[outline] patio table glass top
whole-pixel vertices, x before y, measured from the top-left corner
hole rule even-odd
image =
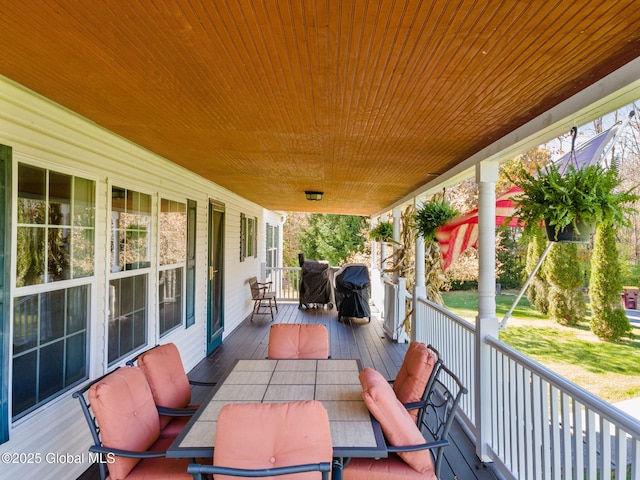
[[[220,382],[168,450],[168,457],[210,457],[213,452],[217,417],[222,407],[228,403],[273,402],[308,400],[320,400],[328,411],[335,457],[387,457],[384,439],[379,424],[370,414],[362,398],[362,388],[358,377],[360,365],[358,360],[329,359],[325,360],[264,360],[238,360],[224,380]]]

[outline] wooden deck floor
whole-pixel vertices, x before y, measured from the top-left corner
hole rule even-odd
[[[381,322],[374,315],[370,324],[363,320],[354,320],[351,324],[338,322],[335,309],[298,309],[297,303],[279,304],[279,310],[274,323],[321,323],[327,326],[330,336],[330,350],[332,359],[357,358],[361,360],[363,367],[375,368],[389,379],[395,378],[407,348],[407,344],[398,344],[388,340],[383,331]],[[237,359],[258,359],[266,357],[269,328],[272,324],[268,315],[255,315],[253,323],[246,319],[242,325],[226,338],[221,346],[212,354],[203,360],[188,373],[191,379],[205,381],[216,381],[224,375]],[[472,443],[455,421],[450,434],[452,444],[445,449],[445,460],[442,467],[440,480],[496,480],[495,474],[476,457]],[[202,387],[194,387],[193,396],[193,403],[199,403],[206,393]],[[97,469],[89,469],[79,480],[98,480]]]

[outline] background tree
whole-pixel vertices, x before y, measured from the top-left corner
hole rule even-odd
[[[330,265],[337,266],[345,264],[352,255],[365,251],[365,241],[368,237],[369,223],[367,217],[345,215],[323,214],[310,214],[307,218],[307,225],[302,227],[298,238],[300,250],[304,254],[306,259],[313,260],[327,260]]]
[[[307,220],[309,213],[289,212],[283,227],[283,266],[288,267],[299,267],[298,254],[302,251],[300,245],[299,238],[303,229],[307,227]]]
[[[504,288],[509,289],[517,289],[521,287],[523,283],[524,270],[525,264],[525,248],[519,240],[520,236],[520,229],[516,227],[510,227],[500,231],[498,235],[496,249],[497,271],[496,278],[497,282]]]
[[[610,224],[600,224],[596,230],[593,252],[589,295],[590,295],[592,315],[591,320],[591,330],[600,338],[606,340],[616,340],[631,331],[631,327],[625,312],[621,306],[620,294],[622,287],[614,227]]]

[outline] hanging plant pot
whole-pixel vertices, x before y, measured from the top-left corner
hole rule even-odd
[[[550,226],[546,220],[545,222],[548,240],[553,242],[576,243],[589,243],[591,236],[595,229],[595,224],[587,224],[580,220],[576,221],[577,231],[571,223],[562,229],[558,229],[557,226]]]

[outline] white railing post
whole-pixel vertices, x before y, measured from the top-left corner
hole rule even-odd
[[[371,266],[370,264],[372,270],[380,270],[378,264],[378,247],[379,241],[372,239],[370,239],[371,245]],[[375,228],[379,223],[379,217],[375,218],[371,218],[371,229]]]
[[[407,281],[406,277],[398,277],[397,282],[398,287],[397,290],[396,309],[397,337],[397,342],[401,343],[405,343],[408,338],[409,338],[407,334],[406,329],[403,325],[406,318],[407,311],[406,306],[408,296],[407,287]],[[411,321],[413,322],[413,316]]]
[[[417,315],[418,297],[426,297],[425,268],[425,245],[424,238],[421,236],[416,234],[415,241],[415,276],[413,294],[413,311],[411,325],[411,339],[412,341],[416,340],[417,324]],[[414,205],[417,211],[419,207],[418,203],[419,199],[417,196],[414,200]]]
[[[479,458],[485,461],[489,461],[489,445],[491,441],[492,404],[491,399],[491,350],[485,341],[488,336],[498,338],[498,321],[496,316],[495,291],[495,207],[496,198],[495,186],[498,176],[498,161],[487,161],[476,165],[476,180],[479,185],[478,216],[478,243],[479,265],[478,296],[478,315],[476,321],[476,360],[475,364],[476,394],[475,402],[476,406],[476,452]]]
[[[392,223],[393,241],[392,248],[394,257],[400,247],[401,233],[401,207],[395,207],[392,211],[393,222]],[[400,272],[396,270],[393,273],[392,278],[396,282],[400,274]]]

